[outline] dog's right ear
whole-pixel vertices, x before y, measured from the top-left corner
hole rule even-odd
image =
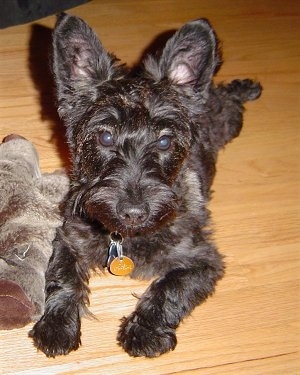
[[[188,93],[192,92],[193,96],[196,92],[200,98],[198,103],[205,99],[213,76],[221,63],[221,57],[218,45],[218,39],[210,23],[205,19],[199,19],[190,22],[182,26],[167,42],[159,58],[149,56],[145,63],[146,74],[156,81],[167,79],[171,84],[176,86],[177,90]]]
[[[116,57],[108,53],[103,47],[100,41],[92,29],[80,18],[62,13],[58,18],[53,35],[53,69],[57,88],[58,106],[59,115],[64,118],[72,117],[75,108],[76,106],[76,114],[80,108],[84,108],[97,99],[99,85],[107,80],[120,78],[123,74],[124,70],[122,66],[118,65]]]

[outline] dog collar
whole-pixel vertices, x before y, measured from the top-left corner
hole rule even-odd
[[[107,267],[109,272],[117,276],[122,276],[129,275],[133,271],[134,267],[134,262],[128,257],[123,255],[123,244],[122,246],[123,239],[121,235],[117,232],[110,233],[110,243],[108,253]]]

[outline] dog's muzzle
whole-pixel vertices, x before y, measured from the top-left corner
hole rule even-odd
[[[118,204],[117,209],[117,213],[119,217],[119,220],[126,226],[132,227],[136,227],[140,226],[147,221],[150,211],[149,205],[146,203],[132,204],[130,203],[122,202]]]

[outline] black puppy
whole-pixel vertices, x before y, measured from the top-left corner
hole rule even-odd
[[[212,79],[221,62],[216,35],[207,20],[201,19],[186,24],[168,41],[160,56],[147,58],[137,75],[130,72],[105,50],[93,31],[81,19],[63,14],[58,20],[54,33],[54,68],[58,100],[58,111],[65,123],[72,156],[73,168],[72,186],[65,214],[65,222],[54,243],[54,251],[46,277],[47,300],[44,315],[31,331],[36,347],[52,357],[78,349],[80,342],[80,317],[87,312],[89,273],[91,269],[107,267],[113,274],[129,274],[135,278],[156,278],[139,300],[135,311],[129,317],[123,318],[117,340],[130,355],[153,357],[174,349],[176,345],[176,329],[184,317],[214,292],[216,282],[223,276],[224,268],[222,257],[210,240],[207,229],[208,219],[207,203],[214,174],[218,150],[239,134],[242,126],[243,103],[257,98],[261,92],[261,85],[250,80],[237,80],[225,85],[214,85]]]

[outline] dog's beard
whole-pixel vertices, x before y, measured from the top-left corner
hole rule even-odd
[[[173,219],[176,213],[178,203],[176,195],[169,186],[156,182],[143,188],[142,201],[141,203],[147,206],[148,210],[146,219],[141,222],[130,224],[121,218],[118,212],[118,206],[122,205],[130,201],[128,197],[130,195],[124,193],[124,189],[118,189],[110,184],[98,183],[91,187],[83,190],[79,192],[74,204],[73,215],[78,213],[82,216],[86,216],[88,219],[95,220],[104,226],[109,232],[119,232],[124,237],[137,235],[145,233],[153,232],[165,225]]]

